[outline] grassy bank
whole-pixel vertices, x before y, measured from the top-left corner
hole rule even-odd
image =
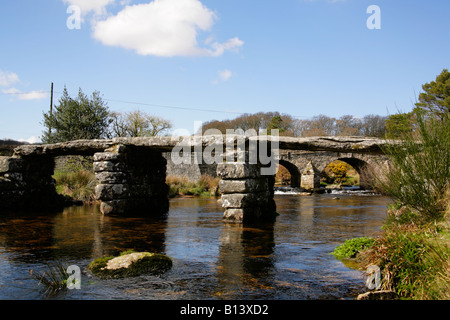
[[[63,195],[72,200],[87,203],[95,201],[95,186],[97,185],[97,181],[93,172],[84,168],[71,168],[71,170],[62,170],[56,171],[53,177],[56,182],[56,189],[59,194]],[[190,181],[185,177],[169,176],[166,178],[166,182],[169,187],[169,197],[171,198],[179,196],[191,196],[214,197],[219,195],[219,178],[206,175],[202,175],[199,180],[194,182]]]
[[[353,245],[351,241],[335,249],[335,255],[341,252],[353,252],[354,256],[344,255],[338,258],[356,260],[361,270],[366,270],[369,265],[377,265],[381,271],[381,289],[395,291],[400,298],[443,300],[450,299],[450,184],[449,180],[450,150],[450,121],[448,116],[438,119],[422,117],[421,113],[416,113],[417,125],[415,131],[407,133],[403,136],[401,148],[396,144],[389,145],[383,150],[389,158],[391,166],[384,170],[379,170],[375,180],[378,188],[395,200],[387,209],[387,218],[383,226],[383,234],[371,241],[370,245],[360,248],[355,248],[359,241],[354,241],[354,251],[344,247]]]
[[[383,227],[384,234],[375,238],[357,238],[348,240],[342,245],[337,247],[332,254],[337,258],[343,260],[346,265],[365,271],[372,265],[378,266],[381,271],[381,285],[379,290],[385,290],[394,291],[400,298],[420,300],[450,300],[450,223],[448,217],[439,221],[421,223],[414,219],[417,214],[405,207],[400,208],[395,204],[389,207],[387,220]]]
[[[166,183],[169,187],[169,197],[171,198],[179,196],[193,196],[214,197],[219,195],[219,178],[206,175],[202,175],[198,181],[194,182],[190,181],[185,177],[171,176],[167,176]]]
[[[72,199],[72,200],[86,202],[91,202],[95,201],[95,186],[97,185],[97,181],[93,172],[86,170],[79,170],[74,172],[62,171],[56,171],[53,177],[56,182],[56,191],[60,194]]]

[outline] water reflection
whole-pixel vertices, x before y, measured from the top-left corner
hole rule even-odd
[[[245,226],[227,223],[223,225],[220,240],[220,244],[216,275],[221,285],[215,295],[226,296],[227,298],[236,299],[242,292],[258,290],[267,288],[274,289],[271,285],[266,283],[271,281],[274,270],[274,258],[273,254],[275,246],[274,237],[274,223],[269,224],[249,226]]]
[[[364,287],[361,273],[350,270],[329,254],[335,246],[352,237],[378,235],[385,216],[385,210],[388,200],[382,197],[366,197],[322,195],[306,196],[276,196],[278,216],[274,223],[247,226],[225,223],[222,219],[222,209],[216,199],[190,198],[171,199],[169,215],[157,218],[102,216],[97,205],[67,208],[62,213],[45,215],[5,214],[0,217],[0,299],[11,298],[42,299],[37,293],[29,294],[35,284],[29,279],[29,270],[43,268],[48,261],[62,260],[81,266],[84,277],[92,278],[86,271],[87,264],[97,257],[116,254],[128,249],[165,253],[174,259],[174,266],[169,272],[159,277],[146,276],[118,281],[104,281],[94,280],[84,281],[83,290],[68,293],[64,298],[72,299],[194,299],[324,299],[348,297]]]

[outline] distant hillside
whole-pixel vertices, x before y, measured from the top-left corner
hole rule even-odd
[[[17,146],[22,145],[29,144],[28,142],[12,140],[13,139],[0,139],[0,156],[8,156],[12,155],[13,151],[13,149]]]

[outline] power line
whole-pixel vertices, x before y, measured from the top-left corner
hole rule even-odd
[[[106,98],[101,98],[104,100],[110,102],[122,103],[127,104],[146,106],[162,108],[176,109],[180,110],[195,111],[205,112],[218,113],[225,113],[230,114],[243,115],[247,113],[242,112],[210,109],[186,107],[169,105],[165,105],[149,103],[140,102],[123,100],[112,99]],[[14,95],[25,94],[29,93],[23,93],[19,92],[15,93],[14,92],[6,93],[4,92],[3,94]],[[305,116],[297,116],[291,115],[291,117],[296,118],[308,118]],[[37,93],[51,93],[51,91],[34,91]],[[64,94],[61,92],[53,91],[53,93],[60,94]]]

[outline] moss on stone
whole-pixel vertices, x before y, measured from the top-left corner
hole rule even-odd
[[[114,279],[138,276],[144,274],[150,274],[154,275],[163,273],[170,269],[172,265],[172,259],[163,254],[144,252],[126,252],[116,257],[104,257],[94,260],[87,268],[95,275],[104,279]]]

